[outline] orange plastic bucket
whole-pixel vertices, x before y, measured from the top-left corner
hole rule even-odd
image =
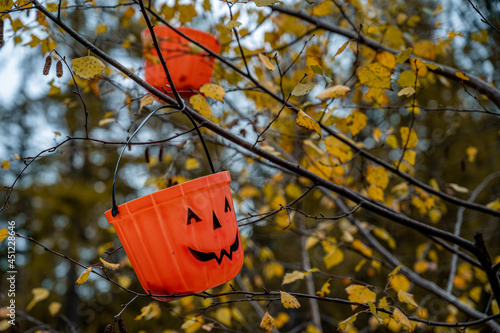
[[[214,58],[209,56],[205,51],[181,36],[166,26],[154,27],[155,34],[173,81],[177,90],[182,93],[182,97],[190,97],[192,90],[199,90],[202,85],[210,82],[213,70]],[[145,29],[141,34],[143,46],[145,74],[145,81],[161,91],[172,92],[162,66],[158,58],[157,53],[154,47],[149,29]],[[190,28],[180,27],[176,29],[203,45],[214,52],[219,53],[221,47],[216,37],[205,32]]]
[[[154,295],[164,295],[197,293],[224,283],[234,278],[239,272],[243,263],[243,252],[229,185],[231,181],[229,172],[225,171],[196,179],[153,193],[120,205],[117,216],[113,217],[110,209],[105,214],[107,219],[114,227],[144,290]],[[176,297],[153,297],[161,301],[172,301]]]

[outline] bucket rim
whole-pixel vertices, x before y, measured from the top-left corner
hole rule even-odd
[[[183,183],[172,186],[137,198],[118,205],[119,213],[113,218],[111,208],[104,213],[109,223],[120,220],[122,217],[136,214],[149,207],[170,200],[158,200],[159,197],[166,196],[170,198],[175,198],[180,196],[184,196],[207,189],[230,184],[231,180],[229,171],[224,171],[196,178]],[[129,206],[140,206],[145,208],[137,210],[133,209],[133,211],[129,210]]]

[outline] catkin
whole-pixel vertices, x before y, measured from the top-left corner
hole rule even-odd
[[[104,333],[112,333],[113,331],[113,324],[108,324],[105,329]]]
[[[48,55],[45,60],[45,64],[43,70],[43,75],[48,75],[51,67],[52,61],[52,59],[50,55]]]
[[[123,318],[119,317],[121,318],[117,318],[119,319],[117,320],[120,333],[128,333],[128,332],[125,326]]]
[[[58,78],[62,77],[63,73],[63,67],[62,62],[63,61],[59,60],[56,65],[56,74]]]

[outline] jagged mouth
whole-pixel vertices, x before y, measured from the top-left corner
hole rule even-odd
[[[226,256],[227,256],[229,260],[232,260],[232,257],[233,253],[237,251],[239,247],[239,240],[238,233],[236,233],[236,238],[234,242],[230,247],[229,249],[229,253],[224,249],[223,248],[220,252],[220,256],[219,256],[214,252],[203,252],[195,250],[189,247],[188,248],[192,255],[198,260],[204,262],[209,261],[215,259],[219,265],[220,265],[225,255]]]

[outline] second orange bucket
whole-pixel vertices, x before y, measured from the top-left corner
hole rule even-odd
[[[164,58],[176,88],[185,97],[190,97],[192,90],[199,90],[202,85],[210,82],[213,70],[214,59],[205,51],[181,36],[167,26],[159,26],[154,28],[154,31]],[[162,66],[159,61],[157,53],[153,45],[151,35],[149,29],[145,29],[142,33],[145,73],[145,79],[148,83],[161,91],[172,92]],[[214,52],[219,53],[221,47],[216,37],[202,31],[185,27],[176,28],[197,42]]]

